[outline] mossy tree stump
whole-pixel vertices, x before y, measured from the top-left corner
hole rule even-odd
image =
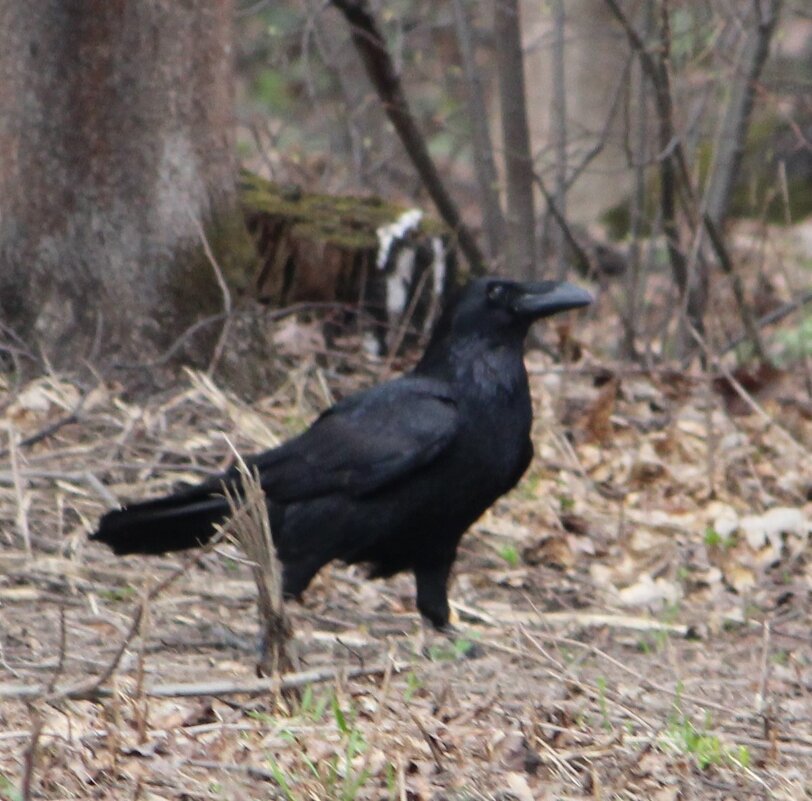
[[[453,236],[446,226],[416,209],[409,209],[371,197],[366,198],[307,193],[294,186],[281,186],[244,172],[241,183],[240,199],[248,226],[257,243],[261,263],[254,282],[257,299],[281,307],[304,303],[335,304],[335,314],[327,315],[326,334],[331,335],[351,321],[360,325],[366,345],[380,355],[429,330],[445,297],[461,277],[457,268]]]

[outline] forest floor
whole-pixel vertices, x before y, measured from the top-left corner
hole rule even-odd
[[[53,375],[6,391],[0,474],[0,798],[199,799],[518,799],[799,799],[812,797],[812,555],[812,411],[800,371],[763,378],[754,399],[696,374],[598,364],[587,349],[575,364],[560,366],[536,350],[527,355],[535,406],[535,460],[519,487],[495,505],[464,537],[451,590],[459,632],[453,639],[424,631],[415,612],[411,577],[367,582],[361,570],[333,564],[317,577],[301,604],[290,604],[303,675],[300,690],[255,689],[256,587],[236,547],[227,543],[204,555],[119,559],[86,539],[101,513],[116,501],[156,495],[228,464],[232,444],[243,454],[264,449],[298,431],[334,398],[379,379],[382,367],[371,362],[351,372],[306,355],[274,393],[249,407],[198,373],[186,373],[176,389],[134,403],[111,382],[81,387]],[[306,341],[304,328],[290,340]]]

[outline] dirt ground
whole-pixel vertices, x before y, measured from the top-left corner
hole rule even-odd
[[[77,386],[54,376],[5,390],[0,470],[0,797],[4,799],[437,799],[798,799],[812,797],[811,479],[812,416],[796,376],[776,376],[756,399],[696,376],[599,366],[587,355],[565,368],[534,351],[528,357],[536,414],[536,459],[519,488],[498,503],[463,540],[452,590],[459,632],[451,638],[424,631],[415,612],[410,577],[368,582],[360,569],[334,565],[321,574],[292,614],[300,660],[298,689],[256,688],[256,589],[237,547],[226,544],[205,555],[118,559],[86,539],[102,511],[118,500],[151,496],[228,464],[231,443],[245,454],[267,447],[295,432],[338,395],[377,379],[375,366],[350,374],[305,357],[275,393],[249,408],[202,374],[187,373],[174,390],[133,403],[112,383]]]

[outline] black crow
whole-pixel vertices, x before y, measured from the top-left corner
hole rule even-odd
[[[370,565],[370,577],[385,577],[410,569],[415,574],[418,610],[437,628],[447,628],[449,618],[447,583],[461,535],[494,501],[515,486],[531,462],[533,449],[530,437],[532,409],[522,345],[531,324],[538,319],[591,303],[590,293],[568,283],[549,281],[527,283],[484,277],[470,282],[441,315],[422,359],[411,372],[341,400],[321,415],[307,431],[274,449],[246,460],[256,467],[267,499],[273,539],[283,568],[284,595],[298,598],[321,567],[333,560]],[[93,538],[109,545],[116,554],[160,553],[194,547],[206,542],[229,511],[221,489],[238,481],[234,468],[225,474],[161,499],[132,504],[104,515]]]

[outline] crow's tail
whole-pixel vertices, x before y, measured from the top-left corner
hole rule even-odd
[[[116,555],[137,554],[156,554],[193,548],[205,544],[215,533],[215,524],[222,522],[229,512],[227,500],[208,484],[183,491],[160,499],[133,504],[121,509],[108,512],[101,518],[98,529],[90,538],[110,546]]]

